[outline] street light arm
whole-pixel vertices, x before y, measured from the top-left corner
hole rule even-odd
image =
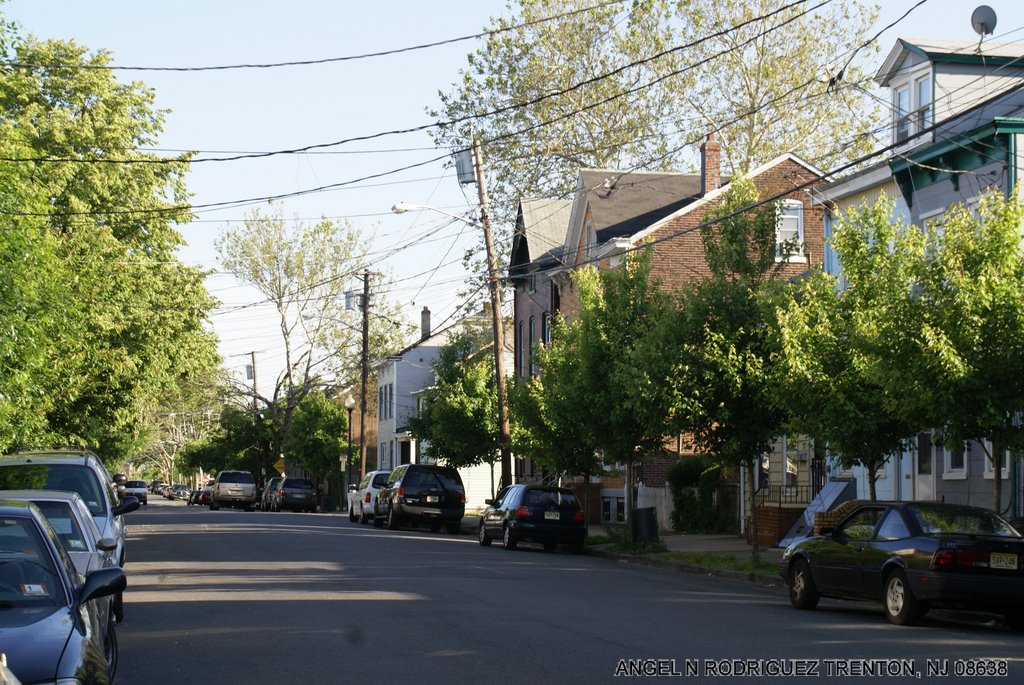
[[[479,221],[461,216],[433,206],[413,204],[403,202],[399,202],[392,206],[392,212],[396,214],[401,214],[417,210],[427,210],[435,212],[466,223],[475,227],[481,227],[482,225]]]

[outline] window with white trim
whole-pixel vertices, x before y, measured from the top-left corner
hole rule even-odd
[[[527,351],[529,362],[529,375],[532,376],[536,375],[535,358],[534,348],[536,341],[536,326],[535,317],[531,316],[529,319],[528,336],[528,347]]]
[[[988,440],[984,440],[984,452],[983,456],[984,468],[983,478],[993,480],[995,475],[995,470],[992,461],[989,457],[992,453],[992,443]],[[1000,465],[1001,479],[1005,480],[1009,478],[1009,465],[1012,458],[1008,449],[1002,453]]]
[[[803,259],[804,253],[804,232],[803,219],[804,207],[802,202],[795,200],[784,200],[782,204],[776,234],[776,259]]]
[[[932,77],[929,69],[892,86],[892,107],[894,119],[893,130],[893,143],[901,143],[932,125],[933,119]]]
[[[943,458],[943,471],[942,478],[948,480],[962,480],[967,478],[967,452],[959,445],[952,448],[945,446],[942,447],[936,446],[936,450],[941,450]]]

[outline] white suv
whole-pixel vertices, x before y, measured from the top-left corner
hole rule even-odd
[[[375,470],[367,473],[354,490],[349,492],[349,520],[353,522],[358,521],[365,525],[373,518],[377,495],[381,486],[386,483],[390,472],[389,470]]]

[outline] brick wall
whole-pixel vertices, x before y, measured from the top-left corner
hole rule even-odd
[[[776,545],[788,532],[803,513],[803,508],[794,508],[771,506],[760,506],[757,511],[758,523],[758,541],[759,545],[768,547]],[[752,542],[752,534],[749,516],[745,526],[747,542]]]

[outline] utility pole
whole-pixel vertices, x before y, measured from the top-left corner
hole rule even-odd
[[[257,394],[257,386],[256,363],[255,350],[250,352],[251,358],[253,397],[252,402],[254,414],[258,410]]]
[[[491,302],[494,350],[499,420],[501,463],[501,488],[512,484],[512,461],[510,443],[510,434],[504,364],[504,344],[503,321],[497,259],[495,254],[482,156],[482,148],[479,138],[473,138],[473,157],[487,257],[489,286]]]
[[[360,414],[360,463],[359,480],[366,474],[366,447],[365,432],[367,408],[368,359],[369,355],[368,341],[369,335],[369,301],[370,293],[369,284],[370,272],[367,270],[362,273],[363,283],[362,314],[362,339],[361,362],[361,391]]]

